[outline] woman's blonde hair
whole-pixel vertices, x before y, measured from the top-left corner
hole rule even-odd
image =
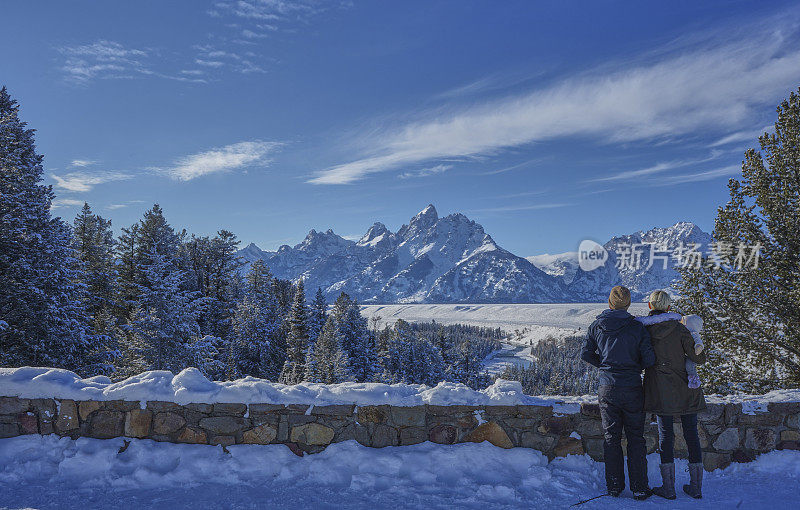
[[[671,298],[668,293],[662,290],[656,290],[651,293],[648,300],[654,310],[666,311],[670,308],[671,304]]]

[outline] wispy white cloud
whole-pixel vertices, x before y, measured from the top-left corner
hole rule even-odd
[[[539,203],[535,204],[510,205],[488,208],[474,209],[471,211],[479,213],[484,212],[490,213],[495,212],[506,212],[529,211],[550,209],[567,207],[573,204],[569,203]]]
[[[339,184],[357,181],[370,174],[435,160],[493,155],[505,149],[558,138],[581,136],[604,142],[652,141],[663,137],[692,135],[701,130],[737,128],[753,120],[756,109],[786,94],[800,79],[800,51],[794,26],[762,36],[738,37],[721,43],[716,40],[665,55],[649,55],[638,64],[604,66],[584,75],[566,78],[553,85],[497,100],[491,100],[475,106],[455,107],[446,112],[437,111],[433,114],[420,114],[419,120],[397,126],[379,134],[368,133],[362,136],[362,158],[320,170],[309,182],[317,184]]]
[[[435,166],[421,169],[420,170],[412,171],[401,173],[398,177],[402,179],[414,178],[421,177],[425,177],[443,173],[449,169],[453,168],[453,165],[440,164]]]
[[[117,210],[123,208],[128,207],[128,204],[111,204],[106,207],[107,210]]]
[[[71,167],[85,167],[94,165],[97,161],[74,159],[70,164]]]
[[[155,70],[152,65],[152,50],[126,47],[115,41],[101,39],[89,44],[74,46],[65,46],[57,49],[65,58],[60,70],[66,73],[67,80],[74,83],[84,85],[95,79],[128,79],[144,77],[156,77],[179,81],[201,83],[207,81],[202,78],[189,76],[180,73],[172,74]]]
[[[196,65],[219,70],[223,69],[244,74],[255,73],[263,73],[267,71],[255,62],[257,55],[252,52],[239,53],[234,51],[224,50],[214,46],[208,45],[197,45],[193,47],[199,54],[194,61]]]
[[[762,136],[765,132],[774,133],[774,125],[770,125],[760,129],[762,130],[752,131],[748,130],[735,132],[723,137],[709,145],[709,147],[717,147],[734,143],[749,142],[755,146],[758,146],[758,137]]]
[[[228,0],[217,2],[211,10],[207,11],[210,16],[221,19],[232,18],[238,21],[232,25],[246,25],[240,33],[244,41],[268,37],[269,33],[279,31],[295,31],[298,25],[308,25],[312,19],[333,9],[349,8],[353,3],[349,1],[313,0]]]
[[[282,144],[277,142],[247,141],[233,144],[182,157],[171,167],[164,169],[154,169],[167,175],[176,180],[187,181],[210,174],[230,171],[258,164],[266,166],[269,162],[268,155],[280,148]]]
[[[56,182],[55,186],[66,191],[79,192],[87,192],[97,185],[109,182],[125,180],[132,178],[132,176],[128,174],[116,172],[88,172],[79,171],[61,175],[51,174],[51,176]]]
[[[85,83],[96,78],[116,78],[127,77],[150,73],[143,60],[149,55],[146,50],[125,47],[118,42],[106,40],[99,40],[90,44],[75,46],[66,46],[58,49],[66,58],[61,69],[66,73],[69,80],[79,83]]]
[[[654,179],[650,184],[657,186],[664,186],[711,180],[721,177],[728,176],[733,176],[741,172],[741,166],[733,165],[716,169],[703,171],[692,173],[676,175],[663,176],[658,179]]]
[[[64,198],[55,198],[51,203],[51,209],[55,209],[69,207],[81,206],[85,203],[83,200]]]

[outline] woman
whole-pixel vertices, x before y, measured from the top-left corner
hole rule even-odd
[[[676,499],[675,486],[674,437],[673,423],[676,416],[680,417],[684,437],[688,450],[689,461],[690,483],[683,486],[684,492],[696,499],[701,498],[703,468],[702,455],[697,426],[697,412],[707,409],[702,389],[689,387],[685,361],[687,357],[699,365],[706,361],[705,353],[696,354],[692,335],[680,321],[681,315],[669,311],[671,306],[671,298],[665,291],[656,290],[649,297],[650,315],[639,319],[647,328],[656,357],[656,364],[645,371],[644,384],[645,400],[644,409],[657,415],[661,461],[662,486],[653,489],[653,493],[667,499]]]

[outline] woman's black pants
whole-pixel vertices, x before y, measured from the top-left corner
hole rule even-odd
[[[698,433],[697,414],[680,415],[683,435],[688,451],[689,463],[702,463],[702,452]],[[665,464],[674,462],[674,444],[675,438],[673,426],[674,420],[673,416],[669,415],[658,415],[657,419],[659,432],[659,447],[661,459],[661,463]]]

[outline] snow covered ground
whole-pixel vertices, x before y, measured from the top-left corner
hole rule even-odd
[[[490,355],[485,362],[485,366],[492,375],[498,374],[509,364],[528,366],[532,360],[530,346],[548,337],[560,338],[583,334],[598,314],[608,307],[603,303],[572,303],[568,304],[414,304],[362,305],[362,314],[372,323],[372,318],[379,318],[378,325],[393,324],[400,318],[409,322],[429,322],[433,320],[442,324],[464,324],[501,329],[509,334],[508,341],[504,342],[501,350]],[[635,315],[646,315],[648,306],[644,303],[633,303],[629,311]]]
[[[374,449],[350,442],[331,445],[322,453],[299,458],[282,445],[257,446],[239,445],[228,447],[230,454],[217,447],[202,445],[181,445],[134,439],[124,452],[118,453],[123,440],[69,439],[52,436],[25,436],[0,440],[0,508],[95,509],[267,508],[418,509],[466,509],[565,508],[576,502],[603,493],[603,467],[586,456],[574,456],[549,462],[537,451],[519,448],[506,451],[486,443],[445,446],[432,444]],[[675,502],[654,498],[644,502],[635,502],[628,491],[619,499],[604,497],[581,506],[586,509],[605,508],[745,508],[796,509],[797,488],[800,483],[800,452],[780,451],[765,454],[753,463],[735,465],[705,475],[704,499],[699,502],[681,494]],[[649,457],[650,483],[659,480],[656,454]],[[682,484],[687,477],[685,461],[678,461],[678,484]]]
[[[378,325],[392,324],[401,318],[409,322],[427,322],[434,320],[445,325],[454,324],[464,324],[502,329],[510,334],[510,343],[527,345],[537,342],[549,336],[560,338],[584,332],[598,314],[608,307],[603,303],[570,303],[566,304],[416,304],[362,305],[362,314],[372,322],[372,317],[379,317]],[[629,311],[635,315],[645,315],[647,311],[647,303],[633,303]]]

